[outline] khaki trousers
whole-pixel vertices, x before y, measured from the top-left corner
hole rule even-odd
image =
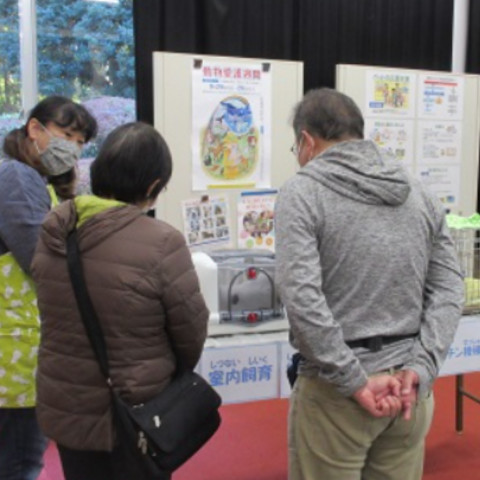
[[[309,378],[298,376],[290,401],[289,424],[289,480],[421,480],[423,471],[424,449],[425,437],[430,427],[433,414],[434,403],[432,394],[418,402],[410,420],[405,422],[401,417],[391,418],[374,418],[353,400],[340,395],[332,385],[317,378]]]

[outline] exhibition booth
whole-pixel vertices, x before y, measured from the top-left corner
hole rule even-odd
[[[288,323],[274,288],[275,250],[274,203],[278,188],[298,170],[296,159],[288,153],[294,139],[289,120],[293,107],[303,94],[303,64],[298,62],[155,52],[153,56],[155,125],[164,135],[175,159],[182,159],[182,173],[177,172],[156,206],[156,216],[167,221],[183,232],[190,248],[207,304],[211,312],[207,340],[198,370],[221,394],[225,404],[288,397],[291,390],[284,373],[294,351],[288,341]],[[365,118],[365,136],[385,150],[437,194],[448,212],[461,216],[470,216],[476,211],[478,163],[480,80],[478,76],[429,71],[352,65],[337,65],[336,88],[352,97],[360,107]],[[440,375],[457,375],[457,429],[461,430],[463,396],[473,396],[462,388],[462,375],[480,370],[480,315],[464,315]],[[476,243],[466,248],[476,252]],[[476,268],[469,276],[479,277]]]

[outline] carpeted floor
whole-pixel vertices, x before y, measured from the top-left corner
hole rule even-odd
[[[437,380],[435,387],[436,408],[432,427],[427,438],[427,445],[425,466],[423,480],[452,480],[457,478],[473,480],[480,479],[480,404],[476,403],[469,399],[464,397],[464,428],[460,435],[455,432],[455,377],[447,377]],[[480,398],[480,373],[465,375],[465,390]]]
[[[194,457],[174,474],[174,480],[287,480],[286,422],[288,407],[287,399],[222,406],[222,426],[213,439]],[[435,389],[436,409],[432,427],[427,439],[427,444],[424,480],[480,479],[480,404],[476,404],[469,399],[465,399],[464,430],[461,436],[455,432],[455,392],[454,376],[437,379]],[[53,443],[47,452],[45,468],[39,480],[64,480]],[[480,397],[480,373],[465,375],[465,388]]]

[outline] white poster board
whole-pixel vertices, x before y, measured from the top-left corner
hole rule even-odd
[[[272,342],[263,344],[232,345],[216,348],[205,348],[200,361],[200,372],[218,392],[221,396],[224,404],[245,402],[257,400],[277,398],[279,377],[277,344]],[[223,341],[219,340],[220,346]]]
[[[441,72],[354,65],[337,65],[336,78],[336,88],[354,99],[365,117],[365,138],[370,138],[399,161],[403,162],[408,170],[438,196],[449,212],[467,216],[476,213],[479,152],[480,118],[480,77],[476,75],[463,75]]]
[[[264,136],[269,145],[263,145],[261,155],[269,167],[268,178],[269,188],[278,189],[285,181],[296,173],[298,167],[296,160],[289,150],[294,141],[294,136],[290,121],[294,105],[300,100],[303,94],[303,66],[302,62],[186,54],[154,52],[153,56],[154,74],[154,125],[164,136],[172,152],[174,167],[172,177],[166,191],[161,193],[156,204],[156,217],[166,221],[183,232],[184,228],[184,216],[182,212],[182,201],[219,195],[227,197],[229,217],[227,222],[231,227],[228,237],[237,241],[237,204],[242,191],[252,190],[251,185],[226,186],[222,185],[207,185],[207,189],[202,191],[194,190],[192,181],[194,173],[192,167],[195,121],[192,111],[192,65],[221,65],[223,75],[228,69],[228,64],[237,69],[243,66],[254,72],[252,65],[269,65],[269,87],[262,87],[272,99],[263,104],[270,112],[263,112],[264,125],[271,128],[269,134]],[[258,190],[265,190],[259,186]]]
[[[460,374],[471,372],[480,371],[480,315],[467,315],[462,317],[456,332],[453,343],[451,345],[446,359],[440,371],[440,376]]]
[[[245,186],[257,188],[270,188],[271,141],[271,88],[272,74],[270,62],[233,63],[224,61],[192,58],[192,87],[192,187],[195,192],[215,188],[241,188]]]

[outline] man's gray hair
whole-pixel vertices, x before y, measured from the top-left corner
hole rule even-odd
[[[339,140],[351,138],[363,139],[364,120],[361,111],[351,98],[333,89],[325,88],[320,88],[308,91],[303,98],[296,106],[294,110],[293,122],[293,128],[297,139],[300,139],[302,130],[306,130],[310,134],[321,138],[325,140]]]

